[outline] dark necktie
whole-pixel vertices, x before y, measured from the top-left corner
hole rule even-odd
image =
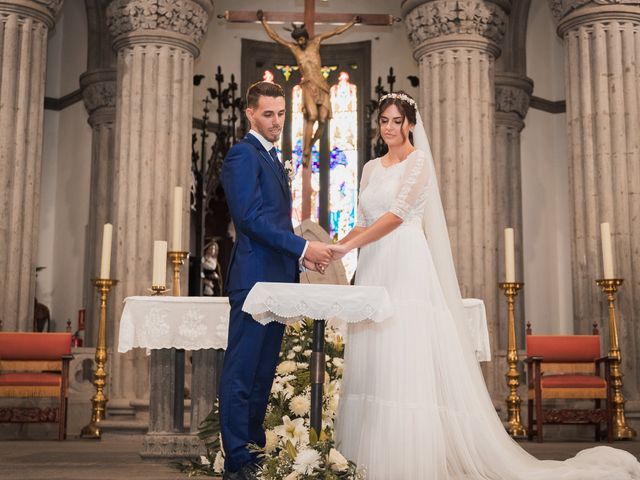
[[[286,179],[286,175],[284,171],[284,169],[278,157],[277,152],[275,147],[273,147],[269,152],[272,159],[275,163],[281,175]]]

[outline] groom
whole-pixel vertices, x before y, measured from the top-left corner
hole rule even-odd
[[[304,240],[293,233],[291,218],[291,195],[287,176],[277,156],[274,143],[279,140],[285,117],[285,104],[284,91],[279,85],[268,82],[259,82],[248,88],[246,114],[252,128],[245,138],[231,148],[222,166],[221,180],[236,231],[236,241],[232,252],[227,281],[227,287],[231,308],[227,349],[225,353],[219,393],[221,434],[225,455],[225,480],[244,480],[256,478],[258,458],[246,448],[250,444],[265,445],[265,434],[262,427],[285,327],[275,322],[262,326],[241,310],[250,289],[258,282],[298,282],[300,269],[322,270],[331,261],[331,252],[325,243]]]

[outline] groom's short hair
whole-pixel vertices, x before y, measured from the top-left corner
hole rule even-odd
[[[286,97],[283,88],[279,85],[275,83],[265,81],[261,81],[253,84],[248,88],[246,96],[246,105],[250,108],[257,108],[259,97],[264,96],[277,98],[278,97]]]

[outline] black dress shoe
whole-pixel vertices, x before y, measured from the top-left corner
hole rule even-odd
[[[250,463],[244,465],[240,468],[239,473],[243,476],[239,477],[243,480],[258,480],[258,476],[259,468],[255,465]]]
[[[241,473],[240,471],[236,472],[233,472],[225,471],[223,475],[223,480],[244,480],[244,478]]]
[[[258,480],[258,475],[259,469],[256,465],[252,464],[245,464],[236,472],[232,472],[226,471],[223,475],[223,480]]]

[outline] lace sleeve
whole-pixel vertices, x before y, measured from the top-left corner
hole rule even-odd
[[[371,171],[373,168],[373,162],[378,160],[371,160],[364,165],[360,183],[359,193],[358,198],[361,199],[362,192],[364,191],[367,186],[369,182]],[[367,227],[368,223],[365,215],[363,210],[361,206],[361,202],[359,199],[357,210],[356,222],[356,226],[361,227]]]
[[[426,196],[426,191],[433,176],[429,174],[428,164],[424,152],[417,150],[405,160],[407,163],[398,193],[389,211],[404,220],[413,212],[422,213]]]

